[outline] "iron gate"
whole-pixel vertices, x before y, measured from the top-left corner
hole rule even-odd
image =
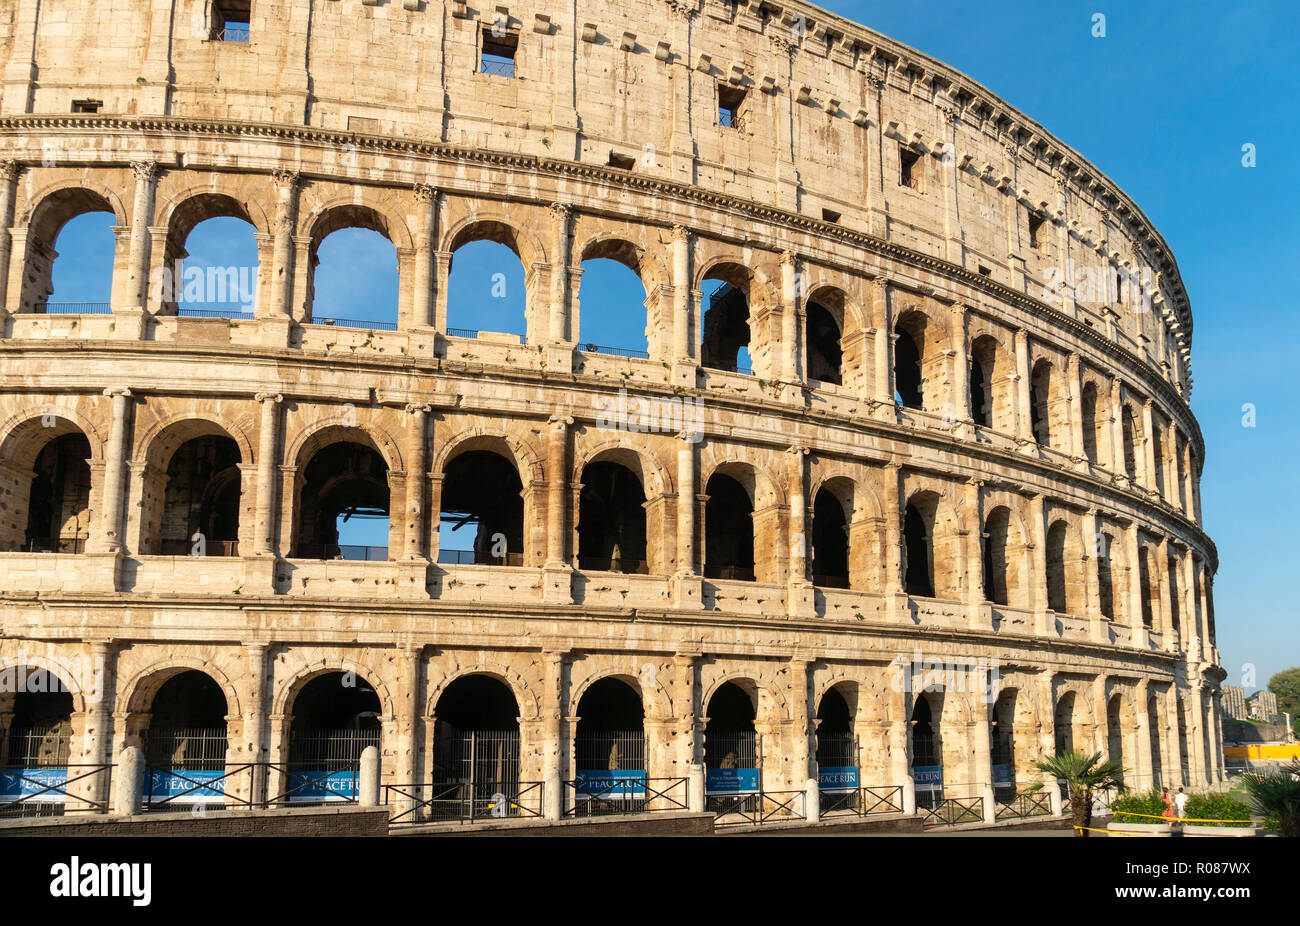
[[[460,731],[439,721],[435,734],[434,767],[431,785],[435,802],[429,807],[430,819],[466,819],[487,815],[479,811],[484,807],[497,808],[507,811],[514,809],[510,796],[520,793],[519,766],[521,756],[518,730],[482,730]]]

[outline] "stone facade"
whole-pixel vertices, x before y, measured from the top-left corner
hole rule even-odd
[[[1200,519],[1201,433],[1189,408],[1191,310],[1170,250],[1136,205],[1080,155],[966,76],[892,40],[798,2],[628,2],[619,8],[496,6],[515,45],[514,75],[483,73],[481,54],[495,14],[457,2],[253,1],[249,42],[213,39],[212,6],[195,0],[122,1],[87,14],[16,0],[0,16],[0,307],[0,493],[0,659],[74,676],[91,664],[103,690],[72,682],[73,754],[100,762],[146,735],[160,687],[183,670],[203,671],[225,695],[229,762],[285,760],[298,692],[322,674],[351,668],[376,691],[385,782],[422,782],[432,769],[438,699],[456,679],[477,673],[507,685],[518,707],[520,780],[573,779],[579,700],[601,678],[623,679],[643,705],[649,774],[673,779],[705,759],[711,696],[732,681],[751,697],[766,789],[798,789],[815,771],[819,707],[834,688],[848,705],[863,782],[911,787],[916,713],[930,664],[995,666],[1004,699],[950,688],[931,707],[946,794],[981,795],[993,785],[991,741],[1013,731],[1016,782],[1033,780],[1032,760],[1059,743],[1121,755],[1134,781],[1205,787],[1223,778],[1211,585],[1218,557]],[[366,448],[392,503],[387,562],[305,557],[304,488],[312,458],[342,441]],[[518,473],[523,514],[516,559],[505,565],[440,562],[438,527],[444,477],[466,452],[496,453]],[[401,292],[394,331],[313,323],[311,270],[323,236],[348,225],[376,229],[396,246]],[[161,283],[197,221],[235,215],[255,226],[259,257],[254,320],[182,317]],[[483,238],[509,245],[526,268],[526,338],[449,337],[445,296],[452,252]],[[577,560],[583,473],[600,461],[628,469],[645,492],[645,571],[590,570]],[[610,356],[578,345],[580,262],[601,255],[627,263],[645,283],[649,358]],[[45,311],[56,235],[69,218],[95,209],[113,213],[117,241],[110,312],[58,315]],[[199,439],[224,440],[220,469],[237,489],[229,536],[205,557],[169,555],[195,526],[173,503],[189,482],[175,457]],[[31,552],[32,489],[58,438],[84,439],[85,505],[61,514],[53,552]],[[702,366],[703,283],[723,279],[745,295],[753,376]],[[709,560],[709,481],[724,474],[744,488],[753,518],[752,577],[723,577]],[[603,416],[620,388],[642,400],[701,402],[701,429],[612,427]],[[843,587],[816,580],[817,499],[839,503],[848,545]],[[814,302],[838,328],[839,374],[813,380],[807,330]],[[909,588],[922,555],[930,564],[926,594]]]

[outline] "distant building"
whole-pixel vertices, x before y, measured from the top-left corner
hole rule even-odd
[[[1272,692],[1261,690],[1251,695],[1247,700],[1250,708],[1249,715],[1251,719],[1267,721],[1279,713],[1276,695]]]
[[[1249,717],[1244,688],[1239,686],[1224,685],[1222,689],[1222,698],[1221,702],[1224,715],[1235,720],[1243,720]]]

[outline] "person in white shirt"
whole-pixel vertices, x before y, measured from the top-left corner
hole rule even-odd
[[[1188,796],[1181,786],[1175,798],[1176,813],[1179,818],[1185,817],[1185,813]]]

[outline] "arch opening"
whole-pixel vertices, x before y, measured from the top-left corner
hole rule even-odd
[[[579,702],[574,748],[576,780],[575,792],[580,814],[632,812],[645,807],[647,746],[644,727],[644,710],[639,692],[629,683],[616,676],[595,681],[583,694]]]
[[[438,808],[444,808],[448,818],[463,819],[468,804],[472,802],[479,812],[498,803],[494,795],[514,796],[520,791],[520,763],[519,706],[512,689],[499,679],[485,674],[469,674],[453,680],[441,694],[435,708],[433,785],[435,797],[441,797],[450,803],[436,803],[431,809],[437,819]],[[507,815],[513,815],[508,800],[500,809]]]
[[[582,274],[578,294],[578,339],[580,349],[648,359],[649,339],[650,297],[634,263],[635,250],[629,245],[621,249],[622,242],[602,242],[603,247],[589,248],[580,266]]]
[[[457,456],[444,468],[440,520],[440,546],[438,559],[439,563],[523,566],[524,520],[523,484],[513,463],[500,454],[487,450],[471,450]]]
[[[223,786],[201,787],[203,781],[216,779],[224,772],[227,752],[227,699],[219,684],[205,672],[191,669],[177,672],[162,682],[151,699],[147,724],[140,733],[148,773],[146,787],[148,803],[152,806],[214,805],[222,803]]]
[[[389,536],[390,494],[387,463],[373,446],[352,440],[340,439],[323,446],[313,454],[303,471],[297,536],[293,557],[313,559],[384,560],[389,558]]]
[[[28,488],[25,527],[21,538],[13,536],[16,523],[8,525],[11,535],[8,548],[31,552],[66,553],[84,553],[90,531],[91,449],[88,439],[79,430],[49,439],[37,454],[33,467],[34,475]]]
[[[704,738],[706,774],[706,808],[715,812],[728,808],[751,810],[757,807],[761,778],[762,757],[760,743],[755,727],[757,691],[733,680],[720,685],[710,698],[706,711],[707,720]]]
[[[159,314],[204,317],[245,317],[253,314],[257,296],[259,273],[257,230],[247,209],[231,196],[208,193],[191,197],[175,209],[170,217],[161,278],[162,290],[159,296]]]
[[[933,807],[941,800],[943,792],[943,774],[942,763],[943,747],[941,725],[944,701],[944,696],[942,691],[921,693],[917,695],[910,720],[911,736],[911,769],[914,781],[918,806]]]
[[[813,585],[834,588],[848,588],[850,584],[849,557],[849,527],[843,504],[832,492],[825,488],[820,488],[815,496],[813,508],[812,553]]]
[[[648,573],[646,532],[645,494],[640,481],[633,472],[621,464],[599,460],[584,467],[579,502],[578,537],[578,556],[580,569],[643,574]]]
[[[751,352],[751,297],[750,274],[743,268],[731,265],[723,265],[710,271],[701,285],[702,297],[709,307],[703,312],[701,331],[701,365],[705,368],[728,372],[750,374],[754,373],[754,364]]]
[[[27,252],[22,281],[21,311],[50,314],[103,314],[111,312],[113,274],[116,252],[116,236],[113,230],[118,221],[113,207],[103,195],[85,188],[66,188],[50,194],[37,207],[28,226]]]
[[[461,232],[453,244],[447,284],[446,313],[447,334],[452,337],[477,338],[482,333],[517,336],[520,344],[528,343],[533,301],[527,293],[532,276],[525,269],[514,230],[504,225],[491,223],[476,225]]]
[[[807,379],[840,386],[843,381],[843,353],[842,342],[843,320],[842,297],[839,297],[840,305],[836,308],[827,307],[820,301],[808,301],[805,310],[805,340],[807,355]],[[830,293],[820,296],[828,301],[837,294]]]
[[[1000,692],[994,704],[990,719],[991,732],[990,737],[992,780],[995,801],[1009,803],[1016,798],[1016,774],[1015,721],[1018,692],[1014,689],[1007,689]]]
[[[749,493],[737,480],[723,473],[714,473],[708,481],[706,488],[707,501],[705,508],[705,553],[704,574],[705,578],[755,581],[755,543],[753,521],[753,503]]]
[[[163,555],[237,556],[241,494],[240,451],[235,441],[229,437],[208,435],[191,439],[177,449],[168,463],[159,523],[155,534],[159,539],[159,552]]]
[[[402,290],[401,270],[397,250],[386,218],[373,209],[358,205],[334,207],[320,217],[312,231],[309,248],[307,292],[303,295],[308,323],[375,330],[396,330],[399,326],[399,295]]]

